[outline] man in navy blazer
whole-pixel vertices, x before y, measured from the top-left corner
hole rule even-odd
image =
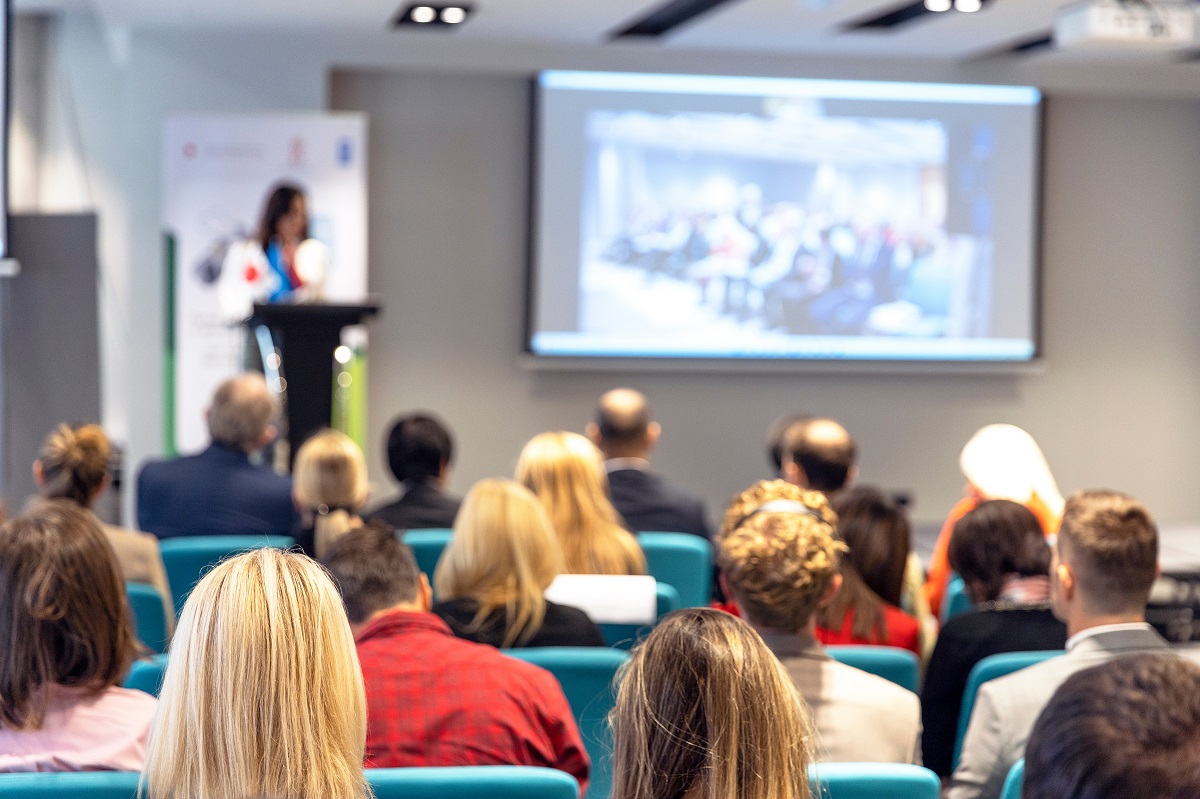
[[[651,421],[649,406],[644,395],[634,389],[618,388],[604,394],[599,401],[596,421],[587,425],[586,433],[605,455],[612,503],[624,519],[627,527],[633,531],[674,532],[688,533],[711,539],[712,535],[703,499],[673,484],[649,469],[648,455],[661,434],[660,424]]]
[[[261,374],[244,374],[221,383],[206,414],[211,443],[202,453],[170,460],[149,462],[140,471],[137,488],[138,527],[161,538],[201,535],[224,535],[291,534],[298,521],[292,498],[291,480],[264,466],[252,464],[249,456],[272,442],[277,432],[273,422],[280,409]]]

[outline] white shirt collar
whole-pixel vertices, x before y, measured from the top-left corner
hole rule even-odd
[[[604,466],[607,473],[627,469],[646,470],[649,466],[649,461],[643,458],[625,457],[613,458],[605,461]]]
[[[1102,625],[1088,628],[1079,632],[1072,636],[1066,641],[1065,648],[1069,652],[1083,640],[1105,633],[1123,631],[1142,631],[1153,630],[1152,626],[1144,622],[1124,623]]]

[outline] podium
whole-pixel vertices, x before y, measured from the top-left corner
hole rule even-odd
[[[289,468],[300,446],[312,433],[331,424],[333,404],[334,352],[341,342],[341,332],[344,327],[360,324],[380,311],[380,306],[375,303],[361,304],[254,304],[252,314],[245,324],[252,329],[261,325],[269,328],[280,355],[282,373],[286,383],[286,415],[288,426]]]

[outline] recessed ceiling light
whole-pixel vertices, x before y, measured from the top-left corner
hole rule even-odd
[[[969,13],[973,13],[978,11],[982,8],[982,4],[981,0],[954,0],[955,9],[960,12]]]
[[[426,6],[417,6],[411,10],[410,15],[413,22],[420,24],[426,24],[431,22],[435,19],[437,15],[433,8]]]
[[[924,5],[927,10],[931,12],[941,13],[950,10],[952,6],[952,0],[924,0]]]
[[[443,9],[440,13],[440,19],[445,23],[453,25],[458,24],[464,21],[466,17],[466,13],[463,8],[455,6],[451,6]]]
[[[472,3],[456,2],[449,4],[442,4],[418,1],[401,7],[394,18],[394,26],[411,26],[431,29],[436,28],[446,29],[460,26],[473,11]]]

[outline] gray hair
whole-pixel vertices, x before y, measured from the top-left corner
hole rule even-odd
[[[249,453],[259,448],[263,434],[279,413],[279,405],[268,389],[265,379],[260,374],[248,373],[227,380],[221,384],[214,395],[208,413],[208,429],[212,441]]]

